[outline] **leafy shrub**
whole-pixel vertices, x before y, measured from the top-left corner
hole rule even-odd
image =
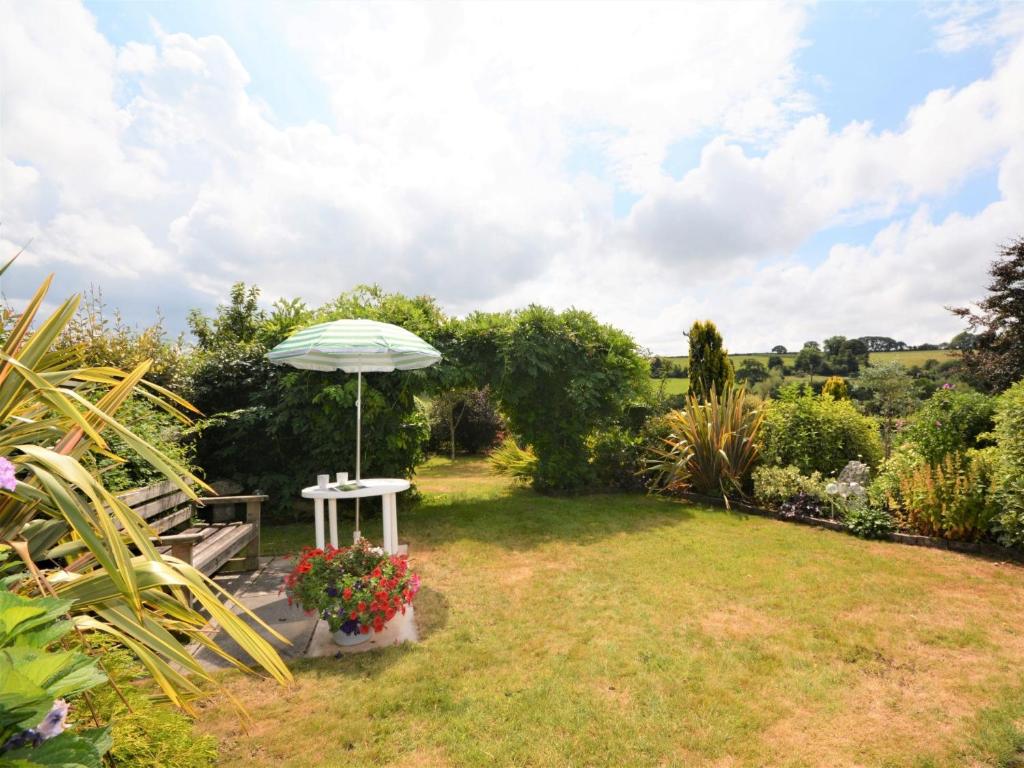
[[[989,532],[997,511],[990,494],[992,467],[992,456],[989,450],[947,455],[938,465],[923,464],[901,480],[904,524],[913,532],[955,540],[976,541]]]
[[[999,397],[995,417],[995,435],[997,446],[994,456],[994,497],[1000,512],[997,522],[997,529],[1000,542],[1007,546],[1024,546],[1024,379],[1010,388]]]
[[[760,434],[762,458],[765,463],[781,466],[794,465],[807,475],[816,471],[825,476],[836,475],[851,459],[859,459],[874,467],[881,460],[883,451],[877,424],[873,419],[858,412],[851,401],[819,397],[795,387],[783,387],[781,399],[770,403],[765,415],[763,428]]]
[[[127,400],[117,411],[116,416],[121,423],[149,444],[180,464],[194,471],[194,445],[184,439],[185,427],[180,420],[153,405],[146,399],[136,396]],[[94,461],[90,459],[82,462],[100,474],[107,489],[116,492],[145,486],[164,480],[165,476],[129,445],[119,434],[113,433],[107,438],[111,452],[123,461],[102,456]]]
[[[622,490],[636,490],[643,487],[642,471],[645,441],[642,435],[633,434],[623,427],[616,426],[590,434],[587,443],[590,454],[590,460],[597,483],[603,487]]]
[[[450,359],[472,372],[479,383],[489,383],[513,432],[534,448],[538,460],[532,483],[538,491],[575,492],[592,485],[594,477],[586,439],[595,431],[618,423],[632,406],[650,396],[648,366],[633,339],[623,332],[598,322],[590,313],[574,310],[559,313],[544,307],[532,306],[514,313],[470,315],[460,326],[457,344],[453,344]]]
[[[761,465],[752,472],[754,498],[758,503],[772,507],[776,507],[802,493],[824,500],[824,489],[820,473],[815,472],[808,476],[803,475],[798,467],[792,466],[781,467],[768,465]]]
[[[320,473],[355,470],[357,376],[272,366],[264,355],[297,327],[342,318],[363,318],[395,323],[432,342],[441,335],[446,319],[431,298],[410,298],[362,286],[313,311],[297,303],[278,303],[269,314],[258,306],[256,289],[234,286],[229,305],[220,307],[213,318],[194,312],[189,321],[198,342],[190,364],[190,393],[193,403],[208,416],[197,433],[197,460],[212,480],[231,479],[247,490],[260,490],[269,495],[268,520],[291,519],[300,490]],[[410,477],[423,458],[430,429],[425,416],[417,406],[416,396],[430,388],[432,372],[424,371],[367,374],[363,376],[363,476]]]
[[[929,463],[938,464],[950,453],[960,453],[971,448],[984,447],[979,441],[980,437],[991,430],[995,406],[994,399],[978,392],[956,389],[948,385],[933,394],[914,415],[905,433],[906,437]]]
[[[531,447],[522,448],[513,437],[506,437],[506,439],[488,455],[488,463],[493,473],[510,477],[519,481],[532,482],[537,468],[538,460]]]
[[[825,382],[822,389],[822,395],[829,396],[836,400],[849,399],[850,395],[849,389],[845,379],[839,376],[831,376]]]
[[[895,522],[888,511],[869,505],[862,498],[860,501],[849,503],[844,511],[843,519],[850,532],[859,537],[867,539],[886,539],[895,529]]]
[[[665,416],[673,432],[664,441],[664,447],[653,447],[647,463],[652,489],[664,492],[693,490],[699,493],[720,493],[728,506],[729,494],[745,496],[745,484],[758,457],[758,434],[764,414],[758,401],[747,399],[744,388],[729,387],[720,394],[711,391],[703,403],[691,394],[684,410],[672,412]]]
[[[77,732],[66,728],[70,707],[63,697],[72,697],[94,688],[106,680],[93,659],[78,650],[52,648],[72,630],[72,623],[64,618],[72,601],[49,598],[31,599],[0,590],[0,680],[4,684],[0,700],[0,764],[25,767],[74,765],[86,768],[100,768],[103,757],[111,745],[108,728],[94,728]]]
[[[894,512],[901,511],[905,505],[901,490],[902,478],[911,474],[927,462],[911,444],[903,444],[880,464],[874,478],[868,487],[868,500],[872,506]]]

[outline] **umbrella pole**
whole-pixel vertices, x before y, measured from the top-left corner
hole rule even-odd
[[[356,457],[356,485],[359,486],[361,478],[361,386],[362,377],[360,369],[357,373],[357,398],[356,402],[357,414],[357,434]],[[360,523],[360,499],[357,497],[355,501],[356,505],[355,512],[355,520],[354,543],[358,543],[361,538]]]

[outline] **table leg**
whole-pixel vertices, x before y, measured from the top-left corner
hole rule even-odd
[[[324,530],[324,501],[320,498],[315,498],[315,529],[316,547],[322,549],[325,543]]]
[[[397,527],[397,511],[396,498],[395,494],[386,494],[382,496],[382,510],[384,542],[384,549],[389,554],[396,554],[398,550]]]
[[[329,499],[329,524],[330,540],[333,547],[338,548],[338,536],[337,513],[337,499]]]

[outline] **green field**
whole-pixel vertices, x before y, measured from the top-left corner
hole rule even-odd
[[[921,367],[929,360],[946,361],[954,358],[956,354],[953,350],[916,351],[870,353],[869,360],[870,364],[879,364],[896,361],[907,367],[916,365]],[[688,379],[670,378],[665,380],[665,395],[685,394],[689,387]],[[728,356],[737,370],[746,359],[754,359],[767,366],[769,353],[751,353],[749,354],[737,354]],[[685,367],[688,363],[688,358],[684,356],[661,356],[664,359]],[[787,366],[792,367],[797,353],[791,352],[782,356]],[[657,391],[661,384],[661,379],[651,379]],[[787,381],[804,380],[808,377],[798,377],[788,376]]]
[[[944,551],[860,540],[844,534],[642,495],[542,496],[489,475],[481,460],[433,461],[417,475],[424,502],[412,509],[400,502],[399,526],[423,585],[415,607],[422,642],[365,653],[298,661],[290,687],[228,671],[221,680],[253,718],[244,723],[227,697],[205,703],[196,727],[220,739],[220,766],[287,768],[310,766],[480,768],[495,766],[685,766],[693,768],[907,766],[1018,766],[1024,747],[1024,633],[1020,633],[1024,568]],[[311,521],[300,525],[263,528],[264,552],[294,551],[313,537]],[[366,535],[379,536],[379,515],[367,510]]]

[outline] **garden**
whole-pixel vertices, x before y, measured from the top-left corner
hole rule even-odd
[[[257,287],[238,284],[214,314],[191,313],[189,339],[170,337],[160,322],[142,329],[127,325],[95,293],[53,306],[46,282],[27,305],[4,310],[0,385],[0,571],[6,589],[0,593],[0,760],[19,766],[388,765],[1018,765],[1024,757],[1024,566],[1024,244],[1022,239],[999,252],[988,296],[959,313],[968,329],[934,366],[871,357],[875,341],[834,336],[797,354],[803,381],[778,373],[762,378],[745,361],[737,370],[715,323],[699,320],[689,329],[685,395],[657,385],[664,363],[588,312],[535,307],[451,317],[433,300],[361,286],[315,308],[298,299],[263,305]],[[124,493],[161,483],[186,504],[208,495],[264,495],[261,555],[293,558],[281,592],[346,642],[383,631],[414,607],[418,642],[283,662],[283,637],[204,571],[162,546],[181,534],[157,530]],[[394,324],[439,350],[442,362],[422,370],[354,375],[274,365],[267,355],[302,329],[349,318]],[[363,476],[412,480],[399,505],[407,553],[376,548],[389,537],[381,514],[365,508],[362,545],[314,548],[310,502],[301,493],[318,475],[355,468],[353,437],[361,422]],[[339,541],[353,541],[355,507],[338,501]],[[196,660],[198,650],[224,659],[229,671],[213,671]],[[198,512],[178,526],[192,532]]]

